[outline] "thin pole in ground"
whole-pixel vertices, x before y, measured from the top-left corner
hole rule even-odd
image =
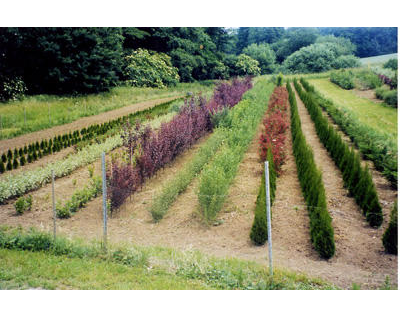
[[[56,239],[56,214],[55,199],[54,177],[54,170],[52,170],[52,199],[53,217],[53,229],[54,239]]]
[[[273,266],[272,247],[272,243],[271,226],[271,222],[270,201],[270,195],[269,174],[269,165],[268,161],[265,161],[265,176],[266,196],[266,202],[267,222],[268,243],[269,261],[270,275],[273,276]]]
[[[105,156],[105,152],[102,152],[102,176],[103,206],[103,247],[106,252],[107,250],[107,196],[106,177],[106,173]]]

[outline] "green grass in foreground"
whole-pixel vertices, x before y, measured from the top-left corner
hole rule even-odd
[[[329,78],[325,79],[310,79],[309,82],[323,95],[327,98],[332,100],[335,104],[351,111],[356,115],[361,122],[369,126],[377,131],[389,134],[394,140],[397,140],[397,109],[383,106],[367,99],[356,96],[353,92],[342,89],[329,81]]]
[[[4,103],[0,103],[0,112],[2,127],[0,134],[0,139],[4,139],[9,138],[58,125],[69,123],[74,121],[82,117],[95,115],[136,103],[150,100],[178,96],[190,91],[194,93],[202,92],[203,95],[209,95],[214,89],[214,81],[203,81],[205,82],[185,83],[179,83],[176,87],[172,87],[164,89],[128,87],[116,87],[107,92],[82,96],[66,96],[44,95],[27,96],[24,100]],[[26,109],[26,126],[24,119],[24,109]],[[49,117],[49,108],[50,110],[50,120]]]
[[[76,240],[70,241],[59,237],[55,243],[50,235],[33,230],[25,232],[20,229],[12,229],[0,226],[0,289],[16,289],[33,288],[56,289],[338,289],[332,285],[319,279],[312,279],[303,275],[279,269],[274,269],[274,277],[270,278],[267,267],[254,262],[235,259],[220,259],[207,256],[197,251],[182,252],[171,249],[158,247],[140,247],[129,245],[110,246],[108,253],[103,253],[98,244],[88,245]]]

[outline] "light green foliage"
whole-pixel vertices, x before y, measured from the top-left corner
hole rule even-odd
[[[331,49],[334,49],[337,56],[346,55],[350,55],[354,53],[356,49],[356,45],[353,44],[350,40],[350,39],[343,37],[337,37],[332,35],[329,35],[325,36],[319,36],[316,41],[316,43],[328,43],[333,44]]]
[[[354,76],[352,72],[342,70],[338,72],[332,72],[330,76],[330,81],[336,84],[342,88],[348,90],[352,89],[355,87]]]
[[[398,62],[397,58],[395,59],[390,59],[382,66],[385,68],[389,68],[393,70],[397,70],[398,68]]]
[[[26,197],[21,197],[15,202],[14,207],[18,215],[22,215],[24,212],[29,211],[31,210],[32,204],[32,197],[33,196],[29,195],[25,198]]]
[[[159,290],[164,289],[261,289],[295,289],[299,290],[324,289],[338,289],[334,286],[319,279],[275,268],[272,278],[265,266],[249,261],[234,259],[221,259],[208,256],[196,251],[190,251],[182,252],[160,247],[114,246],[110,244],[108,253],[104,253],[98,245],[89,245],[59,237],[55,241],[52,235],[32,230],[26,232],[19,230],[0,229],[0,260],[2,264],[0,268],[0,289],[20,289],[31,288],[58,289],[155,289]]]
[[[338,57],[333,61],[332,66],[332,68],[336,69],[347,68],[353,68],[361,66],[361,63],[359,58],[353,55],[343,55]]]
[[[139,48],[125,57],[126,62],[126,66],[123,72],[127,82],[133,86],[140,87],[148,87],[163,88],[172,85],[176,85],[179,81],[178,69],[172,66],[170,57],[166,54],[154,52]]]
[[[102,181],[101,177],[91,177],[90,183],[80,190],[75,191],[71,198],[65,203],[63,207],[59,206],[57,208],[57,218],[68,218],[80,209],[84,207],[89,201],[97,197],[102,191]]]
[[[167,182],[163,187],[161,193],[154,198],[151,208],[151,213],[155,221],[161,220],[168,210],[168,209],[180,194],[184,192],[187,187],[203,168],[204,166],[218,150],[218,149],[226,136],[222,129],[214,132],[212,136],[207,141],[199,150],[195,156],[172,180]]]
[[[237,59],[235,66],[239,75],[260,75],[261,71],[259,67],[259,62],[256,60],[245,54],[240,54]]]
[[[274,52],[267,43],[263,43],[257,44],[254,43],[244,48],[243,53],[258,61],[261,72],[261,74],[268,74],[273,73],[276,67],[276,57]]]
[[[330,70],[335,66],[344,65],[343,61],[343,57],[338,61],[336,61],[340,55],[343,50],[342,48],[333,43],[316,43],[302,48],[291,55],[287,58],[283,64],[287,71],[294,73],[305,73],[322,72]],[[351,61],[350,57],[346,57],[345,61]],[[356,64],[352,65],[353,68]]]
[[[226,142],[217,153],[214,158],[202,171],[200,175],[198,193],[198,198],[202,213],[207,222],[213,221],[222,207],[228,193],[229,188],[237,172],[238,166],[250,142],[253,138],[258,125],[267,106],[267,101],[273,89],[273,84],[269,82],[267,78],[262,78],[257,82],[253,88],[244,94],[242,101],[237,104],[228,114],[229,127],[225,129],[226,137]]]

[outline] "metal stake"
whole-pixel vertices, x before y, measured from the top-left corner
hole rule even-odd
[[[52,199],[53,217],[53,229],[54,239],[56,239],[56,214],[55,199],[54,177],[54,170],[52,170]]]
[[[269,261],[270,273],[272,277],[273,275],[273,267],[272,246],[271,225],[270,199],[270,195],[269,178],[269,165],[267,160],[265,163],[265,176],[266,196],[266,202],[267,222],[268,243]]]
[[[105,251],[107,251],[107,196],[106,177],[106,171],[105,158],[105,154],[106,153],[102,152],[102,179],[103,199],[103,235],[104,241],[103,246]]]

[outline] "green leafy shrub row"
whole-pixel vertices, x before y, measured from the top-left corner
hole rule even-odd
[[[156,221],[160,221],[167,212],[169,208],[179,195],[184,192],[187,187],[200,172],[206,164],[213,156],[216,153],[226,137],[224,130],[218,130],[213,132],[213,134],[202,147],[190,163],[182,170],[177,174],[175,178],[168,182],[164,185],[160,194],[153,199],[153,203],[150,210],[153,218]]]
[[[345,186],[354,197],[357,203],[362,209],[370,226],[374,227],[378,227],[382,224],[383,218],[382,209],[380,205],[375,186],[370,173],[368,167],[363,168],[361,162],[360,156],[353,151],[342,139],[339,133],[333,127],[328,120],[323,114],[321,109],[313,95],[302,89],[299,83],[295,80],[295,87],[300,97],[304,103],[316,127],[316,131],[321,141],[328,151],[337,166],[341,171]]]
[[[345,89],[349,90],[354,88],[355,86],[354,77],[352,73],[347,71],[342,70],[338,72],[332,72],[330,75],[330,81],[336,84],[342,88]]]
[[[33,142],[20,148],[15,148],[13,152],[11,149],[1,155],[0,168],[0,174],[10,170],[16,169],[20,166],[33,162],[43,157],[53,153],[58,152],[65,148],[75,145],[80,149],[88,144],[103,141],[105,137],[115,134],[125,121],[133,122],[137,120],[143,120],[167,113],[171,104],[178,99],[170,101],[159,104],[151,108],[135,112],[111,121],[101,124],[94,124],[88,127],[61,135],[56,136],[51,139],[44,139],[40,141]]]
[[[378,99],[384,100],[385,103],[396,108],[398,107],[398,90],[396,89],[390,90],[384,87],[380,87],[375,90],[375,94]]]
[[[363,90],[374,89],[381,86],[382,82],[378,75],[376,75],[373,71],[364,69],[362,70],[346,70],[342,69],[342,70],[335,72],[331,72],[330,77],[330,81],[336,84],[342,88],[349,90],[357,87],[358,89]]]
[[[226,141],[214,158],[202,171],[200,175],[198,192],[197,193],[201,211],[206,221],[209,222],[215,219],[226,198],[228,190],[237,172],[239,164],[249,144],[253,138],[259,123],[266,108],[268,100],[273,88],[273,83],[268,83],[268,79],[261,79],[255,86],[244,95],[242,101],[229,112],[226,122],[230,123],[225,127],[227,135]]]
[[[56,210],[56,214],[58,218],[68,218],[70,217],[81,208],[82,208],[91,200],[97,197],[102,191],[102,181],[101,177],[95,176],[91,178],[91,182],[82,189],[75,191],[71,198],[62,206],[57,206]]]
[[[289,95],[289,100],[291,108],[291,128],[293,144],[293,152],[297,167],[297,171],[299,180],[307,207],[310,220],[310,232],[312,244],[321,257],[326,259],[330,258],[334,255],[335,251],[334,231],[332,225],[332,220],[328,211],[327,207],[324,184],[323,184],[321,171],[317,167],[315,163],[312,150],[306,141],[301,128],[301,123],[298,111],[295,95],[288,81],[287,88]]]
[[[393,58],[391,59],[389,59],[383,66],[384,68],[388,68],[394,70],[398,70],[398,60]]]
[[[384,176],[388,179],[393,187],[397,189],[397,142],[393,141],[389,135],[380,133],[372,129],[368,126],[360,122],[356,116],[350,111],[336,105],[331,101],[326,99],[319,93],[302,77],[301,82],[308,93],[312,95],[318,105],[324,109],[331,117],[336,124],[346,133],[359,149],[366,158],[374,162],[376,169],[382,172]]]
[[[393,208],[391,212],[389,225],[384,234],[382,239],[386,252],[393,254],[398,254],[398,210],[397,201],[396,201]]]

